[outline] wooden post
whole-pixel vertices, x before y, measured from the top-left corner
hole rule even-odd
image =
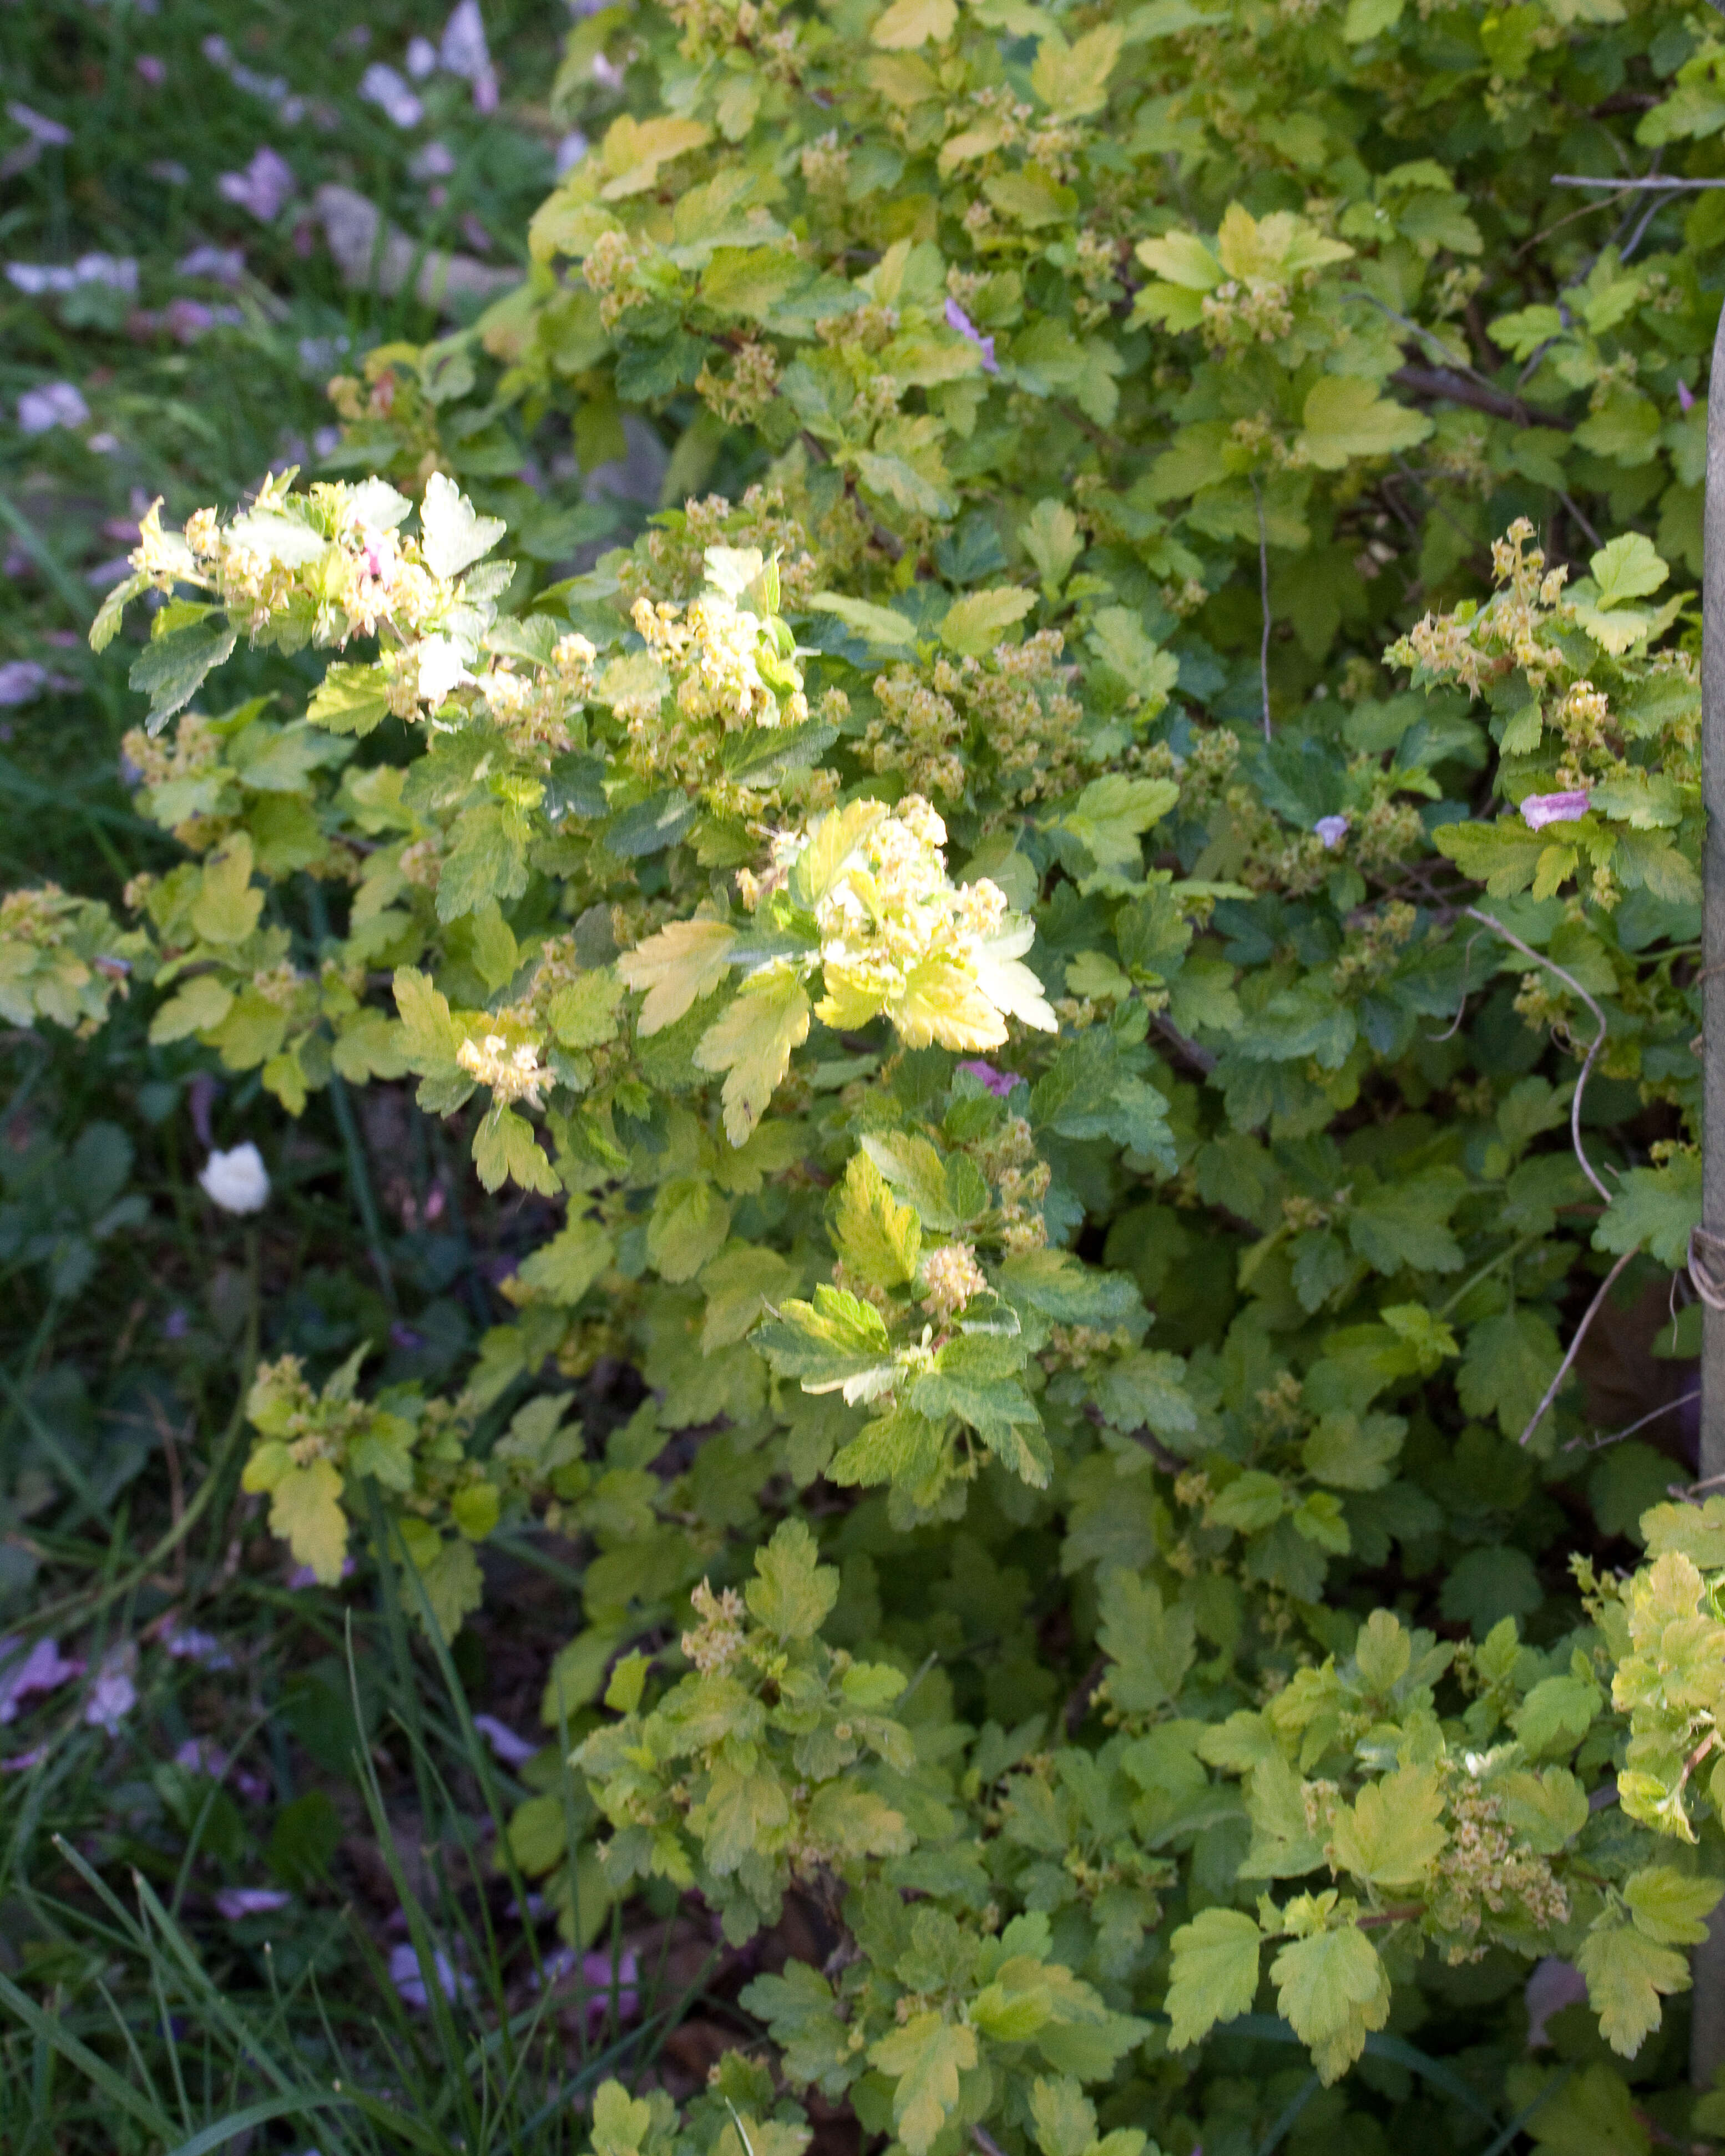
[[[1712,1274],[1714,1293],[1704,1293],[1699,1471],[1702,1481],[1725,1476],[1725,1308],[1715,1307],[1717,1254],[1725,1249],[1725,314],[1722,316],[1710,372],[1704,523],[1702,700],[1703,797],[1707,824],[1703,850],[1703,1233],[1697,1238],[1697,1269]],[[1694,1993],[1691,2063],[1692,2082],[1706,2087],[1725,2061],[1725,1909],[1721,1909],[1693,1957]]]

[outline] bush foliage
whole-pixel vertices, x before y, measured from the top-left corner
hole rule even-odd
[[[399,1553],[408,1611],[448,1639],[481,1602],[486,1538],[535,1520],[580,1545],[581,1589],[543,1704],[581,1798],[528,1797],[511,1838],[580,1947],[642,1891],[699,1896],[741,1945],[802,1897],[831,1942],[743,1994],[773,2046],[697,2117],[606,2089],[593,2145],[660,2156],[686,2136],[793,2156],[812,2102],[911,2156],[1242,2151],[1264,2046],[1292,2036],[1311,2056],[1292,2112],[1351,2149],[1489,2139],[1474,2081],[1554,2148],[1623,2150],[1725,2124],[1725,2097],[1687,2103],[1676,1998],[1719,1892],[1725,1500],[1671,1502],[1678,1440],[1595,1448],[1568,1349],[1594,1311],[1660,1306],[1657,1354],[1692,1356],[1694,1313],[1662,1314],[1699,1210],[1699,513],[1722,195],[1725,33],[1640,0],[1541,0],[1488,14],[1420,0],[1035,6],[1025,0],[603,7],[574,26],[553,96],[594,138],[532,219],[526,282],[454,336],[367,354],[325,474],[168,530],[153,513],[92,640],[155,606],[130,677],[150,710],[128,745],[140,809],[184,850],[113,914],[49,891],[4,901],[0,998],[11,1021],[94,1027],[126,978],[151,987],[154,1041],[195,1040],[297,1113],[328,1083],[402,1081],[470,1137],[474,1174],[521,1223],[512,1309],[446,1396],[270,1362],[253,1388],[247,1483],[296,1558],[333,1587],[350,1553]],[[562,429],[587,474],[644,466],[663,506],[629,544],[597,489],[552,531],[517,465]],[[242,645],[332,654],[303,709],[260,696],[220,713],[218,667]],[[1543,1958],[1579,1969],[1589,2015],[1530,2052],[1517,1990]],[[633,1372],[637,1407],[590,1443],[582,1392],[597,1368]]]

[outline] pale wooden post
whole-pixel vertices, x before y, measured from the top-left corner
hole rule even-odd
[[[1692,1267],[1704,1291],[1699,1474],[1703,1481],[1725,1476],[1725,1307],[1715,1306],[1722,1277],[1717,1259],[1725,1250],[1725,315],[1722,316],[1713,352],[1708,391],[1708,435],[1704,518],[1702,705],[1703,798],[1707,822],[1703,851],[1703,1231],[1696,1238]],[[1695,1949],[1691,2078],[1706,2087],[1725,2061],[1725,1908],[1721,1908],[1705,1941]]]

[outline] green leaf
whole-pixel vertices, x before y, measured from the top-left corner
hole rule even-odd
[[[1337,1862],[1361,1879],[1379,1887],[1407,1887],[1421,1883],[1446,1845],[1450,1836],[1440,1822],[1445,1804],[1443,1787],[1435,1769],[1409,1765],[1363,1788],[1351,1807],[1338,1806],[1331,1820],[1331,1846]]]
[[[231,945],[245,940],[257,926],[264,906],[264,892],[251,884],[254,860],[250,839],[242,833],[228,841],[222,852],[208,859],[203,865],[198,896],[190,909],[189,920],[196,933],[207,942]]]
[[[896,0],[876,18],[870,32],[871,44],[886,51],[913,50],[927,43],[944,44],[952,35],[958,18],[956,0]]]
[[[1600,607],[1605,608],[1646,596],[1659,589],[1669,578],[1669,568],[1645,534],[1630,531],[1615,537],[1589,557],[1589,571],[1599,588]]]
[[[437,919],[447,924],[490,901],[519,897],[526,890],[527,875],[525,819],[516,811],[487,803],[463,812],[454,826],[454,842],[443,862],[436,893]]]
[[[1339,1929],[1325,1930],[1283,1946],[1271,1967],[1281,2012],[1311,2053],[1321,2081],[1327,2086],[1338,2079],[1363,2052],[1367,2034],[1383,2028],[1389,2015],[1391,1989],[1389,1977],[1368,1935],[1349,1925]]]
[[[935,2010],[913,2013],[903,2024],[872,2044],[867,2055],[872,2066],[895,2081],[891,2113],[895,2130],[910,2156],[924,2156],[959,2102],[960,2075],[976,2067],[978,2056],[975,2034],[969,2027],[947,2022]],[[897,7],[907,5],[907,0],[895,0]]]
[[[147,727],[152,734],[159,732],[169,716],[188,703],[209,673],[230,656],[237,641],[237,632],[223,614],[213,613],[193,624],[153,639],[131,666],[128,685],[151,696]]]
[[[1562,1360],[1558,1341],[1551,1326],[1536,1310],[1520,1305],[1475,1325],[1469,1332],[1463,1359],[1456,1380],[1458,1394],[1466,1412],[1487,1420],[1495,1418],[1505,1438],[1519,1439]]]
[[[1068,2076],[1054,2082],[1039,2076],[1031,2086],[1029,2107],[1036,2141],[1044,2156],[1085,2156],[1097,2139],[1096,2108],[1084,2096],[1078,2082]]]
[[[1145,632],[1140,616],[1127,608],[1104,608],[1092,618],[1089,642],[1105,667],[1125,685],[1144,718],[1153,718],[1164,708],[1178,678],[1178,661],[1173,654],[1161,649]]]
[[[948,647],[966,654],[981,657],[993,649],[1004,631],[1035,607],[1036,593],[1019,588],[1005,588],[965,594],[949,608],[940,624],[940,638]]]
[[[1406,0],[1350,0],[1343,22],[1343,37],[1349,44],[1361,44],[1394,27],[1402,14]]]
[[[321,1584],[331,1587],[339,1583],[347,1545],[347,1521],[341,1502],[342,1477],[337,1467],[328,1459],[317,1459],[302,1466],[290,1467],[270,1490],[270,1532],[287,1542],[296,1562],[310,1567]]]
[[[763,1841],[789,1821],[789,1798],[783,1784],[773,1772],[752,1771],[722,1758],[711,1774],[706,1797],[688,1814],[691,1828],[701,1837],[706,1862],[721,1877],[736,1872],[755,1858]]]
[[[495,1192],[506,1181],[513,1181],[521,1188],[549,1197],[558,1194],[562,1187],[531,1126],[521,1115],[507,1106],[496,1106],[476,1127],[473,1140],[473,1156],[480,1182],[488,1192]]]
[[[884,803],[860,798],[817,819],[792,870],[788,889],[797,906],[811,911],[829,891],[860,842],[887,812]]]
[[[1117,871],[1135,879],[1142,872],[1139,835],[1156,824],[1178,800],[1178,788],[1173,780],[1138,778],[1111,773],[1086,786],[1075,803],[1059,816],[1057,828],[1070,833],[1086,847],[1099,870]]]
[[[1676,1270],[1686,1263],[1690,1235],[1701,1219],[1702,1163],[1698,1152],[1686,1151],[1676,1154],[1665,1166],[1656,1168],[1634,1168],[1624,1173],[1611,1202],[1595,1227],[1592,1240],[1595,1250],[1620,1255],[1635,1250],[1646,1250],[1661,1266]]]
[[[446,473],[434,471],[427,481],[421,505],[422,552],[428,567],[439,578],[451,580],[498,544],[505,536],[508,526],[501,518],[481,517]]]
[[[1070,46],[1059,31],[1051,28],[1044,36],[1030,71],[1031,87],[1057,118],[1073,118],[1100,110],[1107,100],[1107,80],[1121,50],[1125,32],[1119,23],[1104,23],[1086,33]]]
[[[332,662],[322,680],[306,706],[306,717],[332,733],[362,737],[372,732],[388,714],[388,680],[382,665]]]
[[[788,1070],[791,1055],[808,1037],[811,1007],[798,974],[788,966],[778,963],[753,974],[717,1021],[702,1036],[693,1057],[698,1068],[726,1074],[722,1093],[726,1131],[733,1147],[746,1142]]]
[[[583,1218],[572,1218],[562,1230],[521,1262],[519,1276],[524,1283],[563,1307],[574,1307],[610,1264],[614,1254],[611,1237],[597,1221]]]
[[[1344,1409],[1323,1415],[1301,1448],[1305,1468],[1319,1481],[1333,1488],[1368,1491],[1382,1488],[1392,1479],[1392,1465],[1401,1450],[1408,1425],[1402,1418],[1382,1414],[1356,1414]]]
[[[1178,1699],[1183,1682],[1196,1656],[1194,1613],[1181,1604],[1166,1610],[1155,1583],[1120,1567],[1109,1567],[1099,1573],[1097,1644],[1114,1664],[1106,1675],[1108,1698],[1124,1713],[1153,1713]]]
[[[910,648],[916,634],[909,620],[896,612],[847,595],[827,592],[814,594],[807,603],[812,610],[834,614],[871,644],[889,648]]]
[[[1305,401],[1300,444],[1312,464],[1323,471],[1342,470],[1353,459],[1381,457],[1412,447],[1431,434],[1434,422],[1424,414],[1378,396],[1376,385],[1365,377],[1325,374],[1312,388]]]
[[[120,629],[126,607],[141,593],[151,588],[152,578],[146,573],[135,572],[114,586],[105,595],[92,624],[89,634],[90,647],[98,654],[106,649]]]
[[[1064,503],[1050,498],[1038,502],[1019,529],[1019,537],[1045,586],[1058,591],[1083,551],[1085,542],[1074,512]]]
[[[1542,1679],[1527,1694],[1513,1717],[1512,1726],[1529,1758],[1571,1755],[1589,1732],[1603,1703],[1599,1688],[1589,1680],[1566,1672]]]
[[[670,924],[617,960],[617,975],[627,988],[647,991],[637,1025],[640,1034],[649,1036],[672,1024],[696,1003],[711,993],[730,970],[736,932],[727,922],[697,918]]]
[[[672,1177],[660,1186],[646,1229],[646,1256],[664,1281],[675,1283],[690,1280],[723,1247],[729,1228],[732,1209],[706,1176]]]
[[[1252,2011],[1258,1985],[1260,1934],[1258,1925],[1242,1912],[1211,1907],[1175,1931],[1172,1941],[1172,1974],[1165,2005],[1173,2021],[1168,2041],[1171,2050],[1185,2050],[1205,2036],[1212,2027]]]
[[[841,1390],[850,1403],[876,1397],[891,1387],[896,1372],[885,1321],[877,1309],[848,1292],[824,1285],[816,1289],[814,1302],[788,1301],[753,1335],[754,1344],[778,1374],[798,1378],[804,1391],[817,1394]]]
[[[220,1024],[234,1004],[234,993],[213,974],[199,974],[187,979],[174,996],[158,1008],[150,1024],[148,1038],[152,1045],[166,1045],[198,1033],[207,1033]]]
[[[1523,2129],[1542,2150],[1550,2150],[1553,2156],[1648,2156],[1651,2144],[1646,2121],[1620,2073],[1602,2060],[1575,2072],[1561,2068],[1540,2087]]]
[[[755,1620],[783,1642],[813,1638],[832,1609],[839,1594],[839,1574],[835,1568],[819,1564],[818,1548],[807,1525],[800,1520],[785,1520],[779,1524],[769,1544],[755,1553],[756,1577],[745,1590],[747,1606]]]
[[[1287,1494],[1281,1480],[1262,1470],[1247,1470],[1230,1481],[1210,1502],[1206,1517],[1213,1523],[1245,1533],[1258,1532],[1276,1522],[1286,1508]]]
[[[1159,1436],[1175,1439],[1195,1430],[1199,1424],[1195,1405],[1183,1383],[1186,1368],[1181,1358],[1165,1351],[1139,1349],[1101,1370],[1093,1382],[1093,1398],[1107,1424],[1129,1435],[1147,1426]],[[1054,1311],[1058,1322],[1096,1325],[1104,1323],[1104,1314],[1069,1319]],[[1085,1268],[1092,1281],[1097,1280],[1094,1268]]]
[[[1610,2046],[1623,2057],[1635,2057],[1645,2037],[1661,2025],[1663,1998],[1690,1989],[1689,1965],[1684,1955],[1645,1935],[1636,1925],[1613,1920],[1609,1912],[1594,1925],[1575,1956],[1602,2032]]]
[[[866,1153],[860,1151],[850,1159],[834,1214],[834,1236],[839,1255],[850,1274],[874,1286],[890,1289],[915,1281],[921,1250],[921,1225],[915,1210],[896,1203],[884,1178]]]
[[[796,2086],[818,2083],[828,2097],[837,2097],[854,2076],[857,2067],[849,2045],[850,2025],[839,2018],[831,1987],[815,1969],[795,1959],[788,1961],[779,1975],[757,1977],[741,1994],[741,2004],[768,2025],[773,2042],[781,2050],[785,2076]]]
[[[1666,1865],[1639,1869],[1625,1881],[1622,1892],[1638,1931],[1661,1946],[1697,1945],[1709,1934],[1706,1921],[1725,1893],[1725,1883],[1717,1879],[1685,1875]]]
[[[409,1069],[421,1072],[441,1071],[449,1067],[459,1068],[457,1057],[465,1035],[454,1020],[448,1001],[424,973],[406,966],[397,969],[393,983],[394,998],[402,1023]]]

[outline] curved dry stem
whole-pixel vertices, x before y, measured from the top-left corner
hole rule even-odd
[[[1609,1207],[1613,1195],[1594,1169],[1583,1148],[1580,1134],[1580,1118],[1585,1085],[1606,1037],[1609,1024],[1602,1008],[1571,974],[1510,932],[1493,916],[1475,907],[1465,908],[1466,916],[1481,922],[1513,947],[1537,963],[1548,968],[1584,1004],[1597,1021],[1599,1030],[1584,1058],[1572,1102],[1571,1128],[1573,1148],[1587,1178]]]
[[[1534,1413],[1520,1435],[1517,1443],[1525,1445],[1551,1406],[1593,1322],[1613,1286],[1637,1252],[1634,1249],[1620,1257],[1595,1295],[1574,1334],[1555,1375]]]

